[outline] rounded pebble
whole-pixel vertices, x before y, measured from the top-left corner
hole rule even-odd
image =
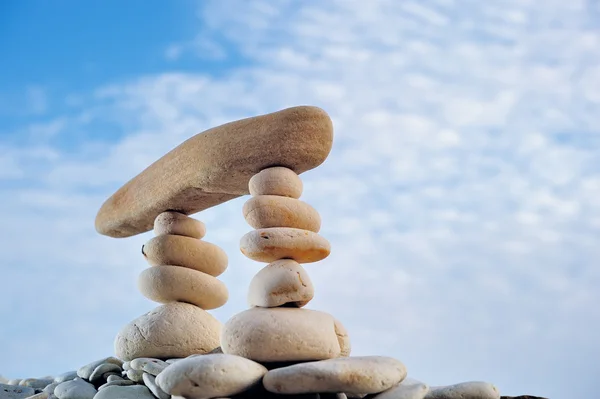
[[[115,364],[111,363],[103,363],[95,368],[93,372],[90,375],[89,380],[90,382],[94,382],[103,378],[103,374],[110,372],[116,372],[120,373],[122,371],[121,367]]]
[[[35,390],[30,387],[19,386],[15,384],[0,384],[0,397],[3,399],[20,399],[29,397],[35,395]],[[7,382],[13,381],[12,379]]]
[[[256,229],[276,227],[288,227],[312,231],[318,233],[321,226],[321,218],[318,212],[311,206],[307,203],[300,200],[286,197],[270,195],[260,195],[249,199],[243,206],[243,216],[249,225]]]
[[[170,399],[171,396],[163,391],[156,383],[155,381],[156,377],[155,376],[148,373],[144,373],[143,376],[143,382],[158,399]]]
[[[252,196],[265,195],[272,195],[283,196],[297,199],[301,196],[303,189],[303,184],[301,178],[291,169],[284,167],[272,167],[263,170],[250,178],[249,183],[249,191]]]
[[[132,381],[138,382],[142,382],[143,380],[143,372],[144,371],[131,369],[126,372],[127,378],[128,378]]]
[[[60,383],[63,382],[67,381],[72,380],[78,377],[77,371],[70,371],[59,375],[54,378],[54,382]]]
[[[301,361],[328,359],[346,355],[350,352],[349,339],[345,330],[337,320],[327,313],[318,311],[298,308],[263,308],[255,307],[239,313],[230,318],[224,326],[221,335],[221,345],[224,353],[237,355],[260,362]]]
[[[155,235],[177,235],[189,237],[197,239],[202,239],[206,233],[206,228],[204,223],[179,212],[167,211],[157,216],[154,222],[154,231]]]
[[[169,358],[186,357],[193,354],[204,354],[219,346],[219,339],[221,331],[221,323],[209,313],[191,304],[172,302],[158,307],[127,324],[118,334],[115,340],[115,355],[124,360],[130,360],[143,357],[158,358]]]
[[[259,383],[267,371],[265,367],[251,360],[237,356],[222,354],[214,354],[210,355],[200,356],[185,359],[173,364],[163,371],[156,379],[156,383],[164,391],[172,395],[181,396],[191,399],[198,398],[213,398],[229,396],[244,392],[253,386]]]
[[[81,379],[77,379],[69,381],[61,383],[57,385],[54,391],[54,395],[60,399],[93,399],[97,392],[97,391],[93,385]]]
[[[151,392],[148,388],[142,385],[132,385],[130,386],[109,386],[99,391],[94,399],[155,399],[154,395]]]
[[[56,387],[57,386],[61,383],[58,382],[53,382],[45,387],[44,387],[43,391],[49,393],[49,394],[53,394]]]
[[[122,379],[123,380],[116,380],[110,381],[102,385],[98,388],[99,391],[106,388],[110,386],[126,386],[135,385],[136,383],[135,381]]]
[[[465,382],[447,386],[430,387],[430,392],[426,395],[426,399],[500,399],[500,392],[493,384],[479,381],[472,381],[470,382]]]
[[[426,384],[417,381],[413,383],[405,380],[399,384],[373,397],[373,399],[424,399],[429,391],[429,386]]]
[[[107,377],[107,382],[119,381],[123,381],[125,379],[120,376],[116,375],[111,375]]]
[[[206,310],[213,309],[223,306],[228,301],[228,290],[224,283],[211,275],[195,270],[183,267],[175,266],[156,266],[143,270],[140,274],[138,280],[138,289],[144,296],[156,302],[164,303],[177,302],[184,302],[192,304]]]
[[[331,248],[329,242],[319,234],[306,230],[282,227],[254,230],[244,235],[240,242],[240,248],[242,253],[247,257],[254,260],[262,262],[272,262],[282,259],[292,259],[300,263],[310,263],[319,261],[325,259],[330,253]]]
[[[149,264],[153,266],[160,266],[171,265],[184,267],[196,270],[210,275],[216,277],[223,273],[226,269],[228,264],[228,258],[225,252],[221,248],[214,244],[188,237],[173,235],[162,235],[153,238],[146,243],[142,248],[142,252]]]
[[[42,389],[53,382],[55,381],[52,379],[46,379],[28,378],[30,379],[25,379],[21,381],[19,385],[24,386],[30,387],[36,389]]]
[[[313,299],[314,295],[314,287],[306,271],[300,264],[293,260],[283,259],[272,263],[263,268],[255,275],[251,281],[248,292],[248,302],[250,306],[265,307],[265,308],[278,307],[287,304],[293,304],[299,307],[303,307]]]
[[[77,376],[84,379],[88,380],[95,369],[99,366],[105,363],[109,363],[118,365],[118,366],[122,367],[123,362],[121,360],[114,357],[108,357],[103,359],[90,363],[82,367],[77,370]]]
[[[399,361],[392,358],[380,356],[365,356],[363,357],[351,357],[296,364],[291,366],[275,369],[268,372],[263,379],[263,385],[270,392],[281,394],[294,394],[327,392],[334,393],[340,392],[368,394],[379,393],[388,389],[401,382],[407,375],[405,366]]]

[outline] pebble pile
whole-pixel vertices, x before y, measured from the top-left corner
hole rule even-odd
[[[303,265],[324,260],[330,253],[330,243],[320,235],[321,217],[315,209],[299,199],[304,187],[298,174],[319,166],[330,152],[333,136],[331,119],[323,110],[313,107],[295,107],[275,113],[225,124],[193,137],[160,159],[116,192],[102,207],[96,219],[96,228],[100,233],[114,237],[127,237],[154,229],[155,236],[143,246],[142,253],[151,266],[140,274],[137,287],[144,296],[162,305],[132,321],[119,332],[115,340],[115,357],[108,357],[56,377],[8,380],[0,377],[0,399],[209,399],[213,398],[266,399],[272,398],[309,399],[499,399],[497,387],[485,382],[469,382],[443,387],[433,387],[407,377],[406,367],[399,360],[384,356],[350,356],[351,346],[348,334],[341,322],[328,313],[304,308],[314,297],[315,289]],[[203,240],[206,230],[204,223],[187,216],[248,193],[252,196],[243,206],[243,215],[253,230],[241,238],[240,249],[250,259],[267,264],[250,282],[247,298],[250,308],[233,316],[223,325],[207,311],[223,306],[228,300],[228,290],[217,277],[227,269],[228,259],[223,249]]]

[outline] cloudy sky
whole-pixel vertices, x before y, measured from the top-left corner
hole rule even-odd
[[[600,51],[600,3],[596,0],[495,0],[481,0],[171,1],[147,0],[67,1],[8,0],[0,3],[0,268],[0,374],[12,378],[38,377],[67,371],[113,353],[113,340],[120,327],[156,306],[136,291],[136,276],[147,266],[139,249],[152,233],[125,239],[107,238],[94,231],[94,217],[102,202],[120,186],[188,137],[221,123],[297,105],[320,105],[334,120],[335,135],[332,153],[323,166],[302,175],[306,187],[302,198],[316,208],[324,219],[321,234],[331,241],[333,252],[327,260],[306,266],[316,288],[316,297],[307,307],[333,313],[349,329],[355,355],[390,355],[406,363],[410,376],[437,386],[478,379],[496,384],[504,395],[533,394],[557,399],[595,396],[600,372]],[[228,252],[231,265],[221,277],[230,289],[230,302],[212,313],[223,322],[246,307],[245,295],[251,277],[263,266],[240,255],[239,238],[251,229],[242,218],[244,197],[195,215],[207,224],[207,239]]]

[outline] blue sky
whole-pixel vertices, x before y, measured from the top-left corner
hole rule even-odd
[[[136,291],[136,277],[146,266],[139,249],[151,233],[120,240],[101,236],[94,231],[94,216],[104,200],[120,186],[188,137],[224,122],[303,104],[322,106],[331,116],[336,130],[332,154],[322,166],[303,175],[305,199],[323,216],[322,234],[333,244],[330,258],[307,268],[317,292],[308,307],[332,313],[348,327],[355,355],[390,355],[406,363],[410,376],[436,386],[472,380],[492,381],[506,395],[531,394],[555,398],[593,397],[600,365],[599,245],[600,221],[600,25],[598,2],[547,0],[543,8],[531,0],[459,1],[449,0],[407,1],[207,1],[49,2],[25,0],[2,2],[0,12],[0,246],[3,287],[0,298],[0,374],[13,379],[62,373],[111,354],[114,336],[123,325],[156,306]],[[262,266],[241,256],[238,241],[250,228],[242,218],[243,197],[195,216],[207,224],[207,240],[224,248],[230,257],[230,267],[221,277],[230,289],[230,302],[212,313],[223,322],[246,307],[246,291],[251,278]]]

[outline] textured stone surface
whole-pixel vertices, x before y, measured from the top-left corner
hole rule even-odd
[[[314,296],[314,287],[306,271],[300,264],[293,260],[286,259],[273,262],[262,269],[252,278],[248,292],[248,302],[250,306],[267,307],[276,307],[291,303],[299,307],[305,306]]]
[[[17,399],[26,398],[31,396],[35,394],[34,388],[21,386],[5,384],[0,384],[0,399]]]
[[[319,311],[296,308],[253,308],[234,315],[224,326],[221,335],[221,345],[224,353],[237,355],[261,362],[300,361],[327,359],[338,357],[350,352],[349,341],[345,329],[340,328],[341,324],[330,315]]]
[[[303,184],[301,178],[291,169],[283,167],[273,167],[262,170],[251,178],[249,182],[249,191],[252,196],[267,195],[272,195],[288,197],[297,199],[301,196],[303,189]]]
[[[498,389],[492,384],[486,382],[476,381],[470,381],[447,386],[432,386],[424,399],[500,399],[500,394]]]
[[[300,263],[310,263],[319,261],[325,259],[330,253],[331,247],[329,242],[319,234],[306,230],[282,227],[254,230],[244,235],[240,241],[240,248],[243,254],[251,259],[262,262],[272,262],[282,259],[292,259]]]
[[[179,235],[199,239],[203,238],[206,233],[206,228],[204,223],[179,212],[168,211],[162,213],[155,219],[153,227],[155,235]]]
[[[172,210],[189,215],[249,193],[249,181],[251,177],[266,168],[277,165],[287,167],[299,174],[319,166],[327,157],[331,149],[333,137],[333,128],[331,120],[324,110],[314,107],[301,106],[265,115],[244,119],[213,128],[189,139],[154,163],[122,187],[103,204],[97,215],[95,225],[99,233],[114,237],[126,237],[145,232],[153,228],[154,219],[163,211]]]
[[[171,265],[184,267],[197,270],[211,275],[215,277],[221,274],[226,270],[228,263],[228,258],[226,253],[219,247],[211,243],[188,237],[173,235],[163,235],[152,238],[142,248],[142,252],[149,264],[155,266]]]
[[[286,394],[314,393],[327,392],[335,393],[339,392],[368,394],[377,393],[387,390],[399,383],[406,377],[406,368],[401,362],[393,358],[378,356],[365,356],[363,357],[350,357],[303,363],[269,371],[263,379],[263,385],[270,392]]]
[[[307,203],[298,199],[271,195],[262,195],[251,198],[243,204],[243,215],[247,223],[253,228],[258,229],[276,227],[288,227],[312,231],[316,233],[319,232],[321,225],[321,219],[317,210]]]
[[[219,346],[219,338],[221,330],[221,323],[207,312],[191,304],[174,302],[160,306],[132,321],[121,330],[115,340],[115,352],[118,357],[124,360],[130,360],[141,357],[164,358],[171,358],[186,357],[193,354],[204,354]]]
[[[54,391],[54,395],[60,399],[93,399],[97,391],[93,385],[81,379],[77,379],[75,380],[67,381],[59,384]]]
[[[204,309],[214,309],[222,306],[228,301],[228,290],[224,283],[211,275],[195,270],[183,267],[175,266],[157,266],[143,270],[140,274],[138,280],[138,289],[144,296],[156,302],[167,303],[178,301],[192,304]]]

